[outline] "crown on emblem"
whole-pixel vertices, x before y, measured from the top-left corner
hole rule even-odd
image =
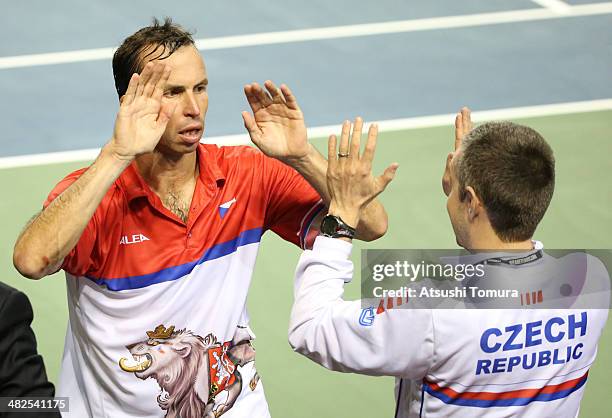
[[[170,327],[166,329],[163,324],[159,324],[154,330],[155,331],[146,331],[147,336],[151,339],[166,339],[170,338],[175,328],[175,326],[170,326]]]

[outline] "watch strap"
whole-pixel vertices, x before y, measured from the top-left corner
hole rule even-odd
[[[346,237],[344,238],[354,239],[356,232],[355,228],[351,227],[338,216],[327,214],[323,219],[320,230],[323,235],[328,237],[335,238]],[[329,225],[333,225],[330,229]]]

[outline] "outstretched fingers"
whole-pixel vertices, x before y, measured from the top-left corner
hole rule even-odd
[[[466,135],[473,129],[473,125],[471,119],[471,110],[467,107],[463,107],[461,111],[462,118],[463,122],[464,130],[465,135]]]
[[[378,126],[376,123],[372,123],[368,131],[368,136],[365,148],[362,156],[362,160],[369,164],[371,166],[374,157],[377,141],[378,130]]]
[[[272,101],[276,103],[284,103],[284,100],[285,101],[280,89],[270,80],[265,80],[264,85],[266,89],[271,97]]]
[[[360,159],[360,141],[362,133],[363,121],[361,117],[356,117],[353,127],[353,131],[351,136],[351,140],[349,154],[349,158],[356,159]]]
[[[333,170],[337,167],[338,161],[338,157],[336,153],[337,141],[337,137],[334,135],[330,135],[328,139],[328,170]]]
[[[297,100],[288,86],[284,84],[281,84],[280,89],[283,95],[288,107],[293,110],[299,110],[299,106],[297,102]]]
[[[144,91],[145,87],[152,75],[153,62],[148,62],[143,69],[140,74],[139,80],[135,95],[135,98],[142,96]]]
[[[459,112],[456,116],[455,121],[455,132],[454,151],[458,150],[461,144],[463,132],[463,123],[462,118],[460,113]]]
[[[126,105],[130,105],[137,99],[141,97],[147,98],[152,97],[159,101],[163,95],[163,89],[169,77],[171,71],[169,66],[164,63],[158,63],[149,62],[145,66],[140,74],[136,73],[132,74],[128,87],[121,103]]]
[[[386,168],[382,175],[378,176],[376,179],[377,190],[378,194],[385,190],[388,185],[394,178],[398,168],[400,164],[396,163],[392,163],[391,165]]]
[[[456,152],[459,149],[463,140],[469,133],[472,130],[473,126],[471,119],[471,110],[464,106],[456,116],[455,121],[455,139],[454,148]]]
[[[169,66],[165,66],[161,75],[155,86],[154,92],[152,97],[157,100],[161,100],[163,96],[164,90],[165,87],[169,78],[171,72],[171,68]]]
[[[263,107],[255,93],[253,88],[253,84],[248,84],[244,86],[244,90],[245,96],[253,113],[255,113]]]
[[[137,87],[139,83],[139,74],[135,73],[133,73],[130,79],[127,90],[122,99],[121,103],[127,105],[131,104],[133,102]]]
[[[264,85],[265,89],[256,82],[251,83],[244,86],[245,95],[251,108],[254,113],[261,109],[269,106],[274,103],[285,104],[290,110],[300,110],[296,99],[289,87],[284,84],[278,87],[270,80],[265,80]]]
[[[253,83],[252,86],[253,92],[255,96],[261,105],[262,107],[266,107],[272,104],[272,100],[268,93],[264,90],[261,87],[258,83]]]
[[[349,155],[349,139],[351,124],[348,120],[343,122],[338,153],[339,158],[347,158]]]
[[[155,89],[161,78],[163,76],[166,65],[163,63],[156,62],[153,67],[151,75],[143,90],[143,97],[151,97],[154,95]]]
[[[255,145],[259,145],[261,142],[262,133],[253,116],[248,111],[243,111],[242,114],[244,125],[247,130],[252,141]]]

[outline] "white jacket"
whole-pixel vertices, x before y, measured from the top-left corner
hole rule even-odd
[[[419,309],[387,309],[372,317],[378,306],[363,306],[361,301],[346,301],[342,299],[345,283],[352,279],[353,265],[349,258],[352,245],[342,240],[318,237],[312,250],[304,252],[297,267],[295,282],[295,302],[292,310],[289,333],[289,341],[294,350],[331,370],[372,375],[396,376],[396,417],[539,417],[577,417],[590,365],[595,361],[598,342],[608,314],[608,309]],[[517,269],[511,274],[526,274],[539,263],[553,262],[554,258],[545,256],[542,260]],[[593,257],[588,274],[605,277],[602,263]]]

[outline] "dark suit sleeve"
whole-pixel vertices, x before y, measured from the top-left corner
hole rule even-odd
[[[42,357],[37,352],[37,346],[35,336],[30,326],[33,319],[33,313],[31,305],[26,295],[5,285],[0,284],[0,397],[54,396],[54,385],[48,381]],[[16,416],[25,418],[27,416],[60,416],[49,414],[34,414],[25,412],[16,414],[0,414],[0,416]]]

